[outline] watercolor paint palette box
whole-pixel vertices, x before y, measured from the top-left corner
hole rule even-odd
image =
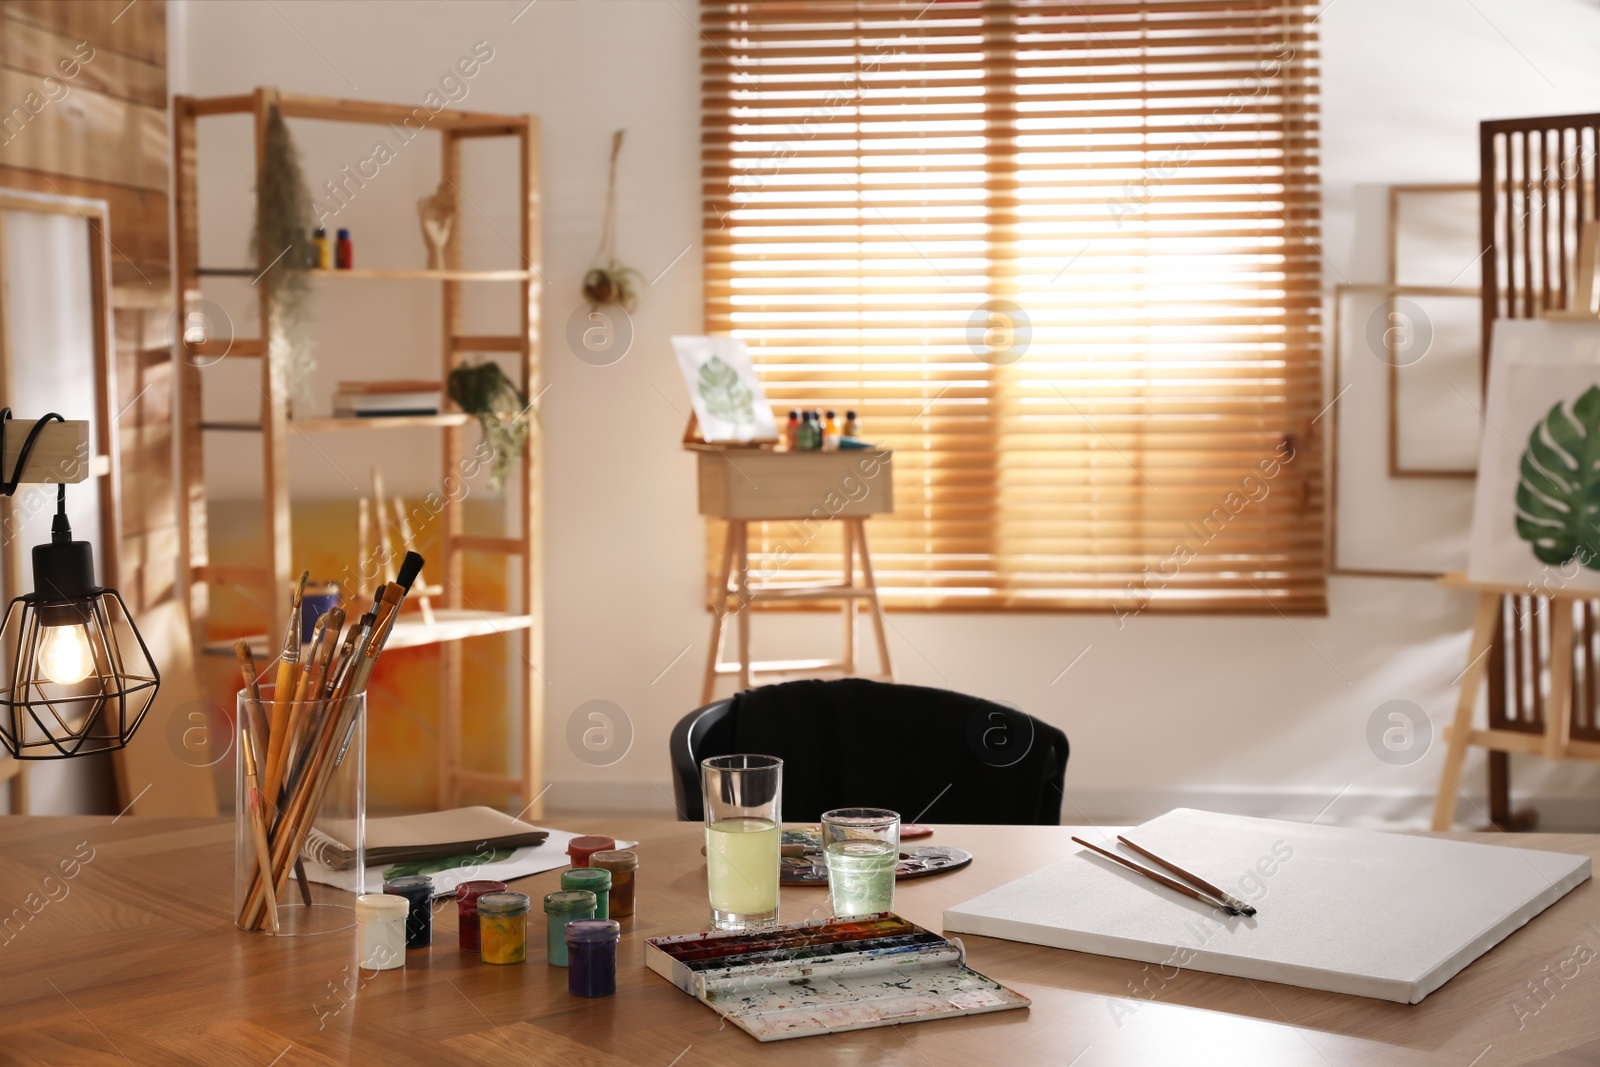
[[[1025,1007],[1029,999],[966,966],[964,946],[886,912],[860,918],[816,920],[754,932],[716,932],[647,939],[646,965],[762,1042]]]

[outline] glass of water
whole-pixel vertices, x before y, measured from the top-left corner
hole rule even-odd
[[[899,857],[900,815],[894,811],[874,808],[843,808],[824,813],[820,821],[828,874],[833,914],[838,917],[860,916],[893,910],[896,865]]]
[[[707,875],[712,926],[720,930],[751,930],[777,925],[779,909],[782,759],[763,755],[741,754],[707,758],[701,762],[706,834]]]

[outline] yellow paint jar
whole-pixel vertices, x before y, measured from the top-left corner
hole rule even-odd
[[[528,898],[525,894],[509,892],[483,894],[477,898],[477,904],[482,962],[489,964],[516,964],[526,960]]]

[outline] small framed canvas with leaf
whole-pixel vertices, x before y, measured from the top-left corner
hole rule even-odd
[[[1521,586],[1531,592],[1600,593],[1600,322],[1499,320],[1494,327],[1469,562],[1469,577],[1477,583]]]
[[[762,385],[754,370],[745,341],[733,338],[674,336],[672,342],[689,394],[701,435],[707,443],[750,444],[776,443],[777,427]]]

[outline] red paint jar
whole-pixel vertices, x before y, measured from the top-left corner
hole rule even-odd
[[[506,885],[497,881],[487,880],[474,880],[459,884],[456,889],[456,899],[458,906],[458,936],[459,948],[464,951],[479,952],[481,947],[479,918],[477,908],[478,897],[488,893],[503,893],[507,891]]]
[[[600,835],[587,835],[574,838],[569,842],[567,852],[573,868],[579,868],[591,866],[589,859],[595,852],[616,850],[616,842],[613,837]]]

